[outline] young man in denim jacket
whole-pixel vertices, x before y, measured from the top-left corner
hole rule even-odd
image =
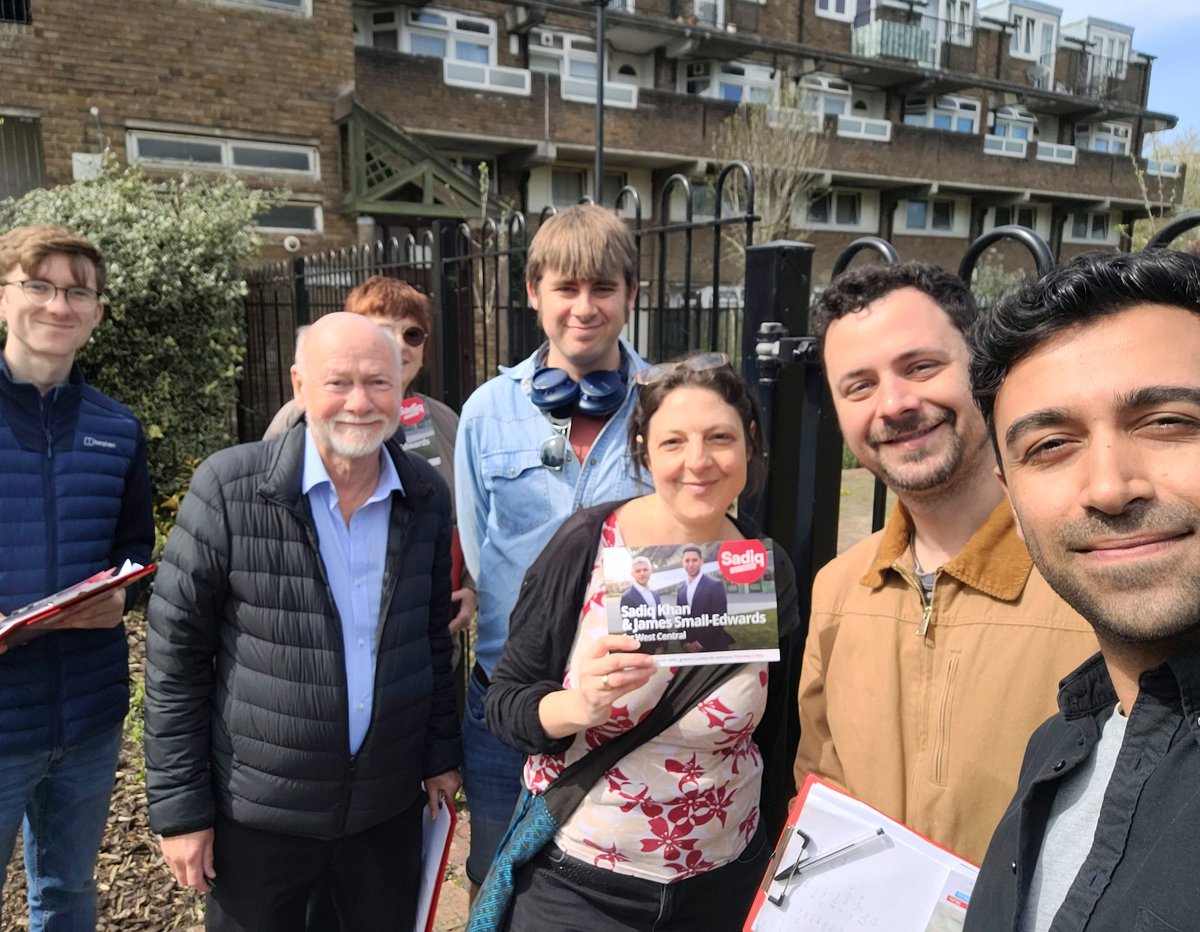
[[[581,507],[642,493],[626,451],[625,425],[633,404],[636,372],[646,365],[620,336],[635,302],[637,289],[637,248],[627,228],[612,212],[590,205],[577,205],[545,221],[531,244],[526,271],[528,296],[547,339],[529,358],[497,375],[474,392],[463,407],[456,446],[456,484],[460,534],[466,565],[479,587],[478,639],[463,728],[464,784],[471,810],[471,847],[466,870],[474,891],[483,880],[520,794],[523,756],[491,735],[484,721],[484,694],[507,637],[508,623],[525,572],[564,519]]]

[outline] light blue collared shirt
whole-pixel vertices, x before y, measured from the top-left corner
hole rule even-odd
[[[316,527],[320,552],[341,625],[345,658],[350,754],[357,754],[366,734],[372,716],[377,638],[391,509],[391,493],[404,493],[392,458],[382,449],[379,454],[381,467],[378,483],[372,495],[354,512],[348,526],[338,509],[338,496],[310,432],[306,426],[302,491],[308,498]]]
[[[545,351],[543,346],[514,368],[501,367],[501,373],[476,389],[463,406],[455,448],[455,473],[458,529],[466,566],[476,582],[479,606],[476,660],[489,677],[500,657],[508,632],[508,624],[526,571],[565,519],[579,508],[651,492],[648,473],[643,471],[639,482],[626,446],[626,424],[636,399],[635,373],[647,365],[622,338],[622,363],[627,375],[627,395],[619,410],[608,419],[581,464],[572,451],[562,469],[555,472],[542,465],[540,451],[544,442],[556,432],[548,419],[530,400],[530,381]]]

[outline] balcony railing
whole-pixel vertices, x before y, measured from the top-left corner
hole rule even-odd
[[[1071,165],[1076,164],[1077,156],[1077,148],[1071,145],[1050,143],[1038,141],[1036,148],[1035,157],[1039,160]]]
[[[595,80],[564,77],[561,80],[561,95],[564,100],[594,104],[596,99],[596,84]],[[606,82],[604,86],[604,105],[620,108],[636,109],[638,100],[638,89],[636,85]]]
[[[879,19],[860,24],[856,21],[852,31],[852,52],[857,56],[869,58],[890,58],[919,64],[930,68],[938,66],[938,48],[931,31],[918,24]]]
[[[892,123],[888,120],[850,115],[839,115],[837,119],[837,135],[850,138],[858,138],[881,142],[889,142],[892,134]]]
[[[531,74],[528,70],[482,64],[451,59],[443,59],[443,80],[446,85],[488,90],[496,92],[528,96],[531,88]]]
[[[1027,140],[989,134],[983,137],[983,150],[985,154],[1018,158],[1025,158],[1027,154]]]

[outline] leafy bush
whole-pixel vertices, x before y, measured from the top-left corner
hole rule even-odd
[[[91,384],[132,408],[142,421],[147,439],[150,468],[162,518],[168,519],[197,462],[234,441],[231,424],[245,349],[242,264],[257,252],[259,241],[252,229],[254,219],[286,194],[252,189],[232,176],[209,177],[183,176],[163,182],[149,180],[139,168],[123,169],[111,152],[105,154],[101,177],[48,189],[37,189],[16,200],[0,202],[0,230],[25,224],[54,222],[90,238],[105,254],[108,269],[107,314],[79,358]]]

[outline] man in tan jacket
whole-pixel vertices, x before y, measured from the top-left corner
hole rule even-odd
[[[801,738],[795,768],[798,786],[810,770],[977,864],[1016,787],[1023,752],[1030,733],[1054,711],[1058,681],[1098,648],[1091,627],[1055,595],[1031,564],[994,472],[995,458],[982,418],[972,402],[968,376],[969,353],[963,333],[976,313],[970,293],[955,276],[924,263],[856,268],[834,281],[817,306],[815,328],[843,435],[855,457],[894,492],[899,500],[885,527],[831,562],[816,576],[800,691]]]

